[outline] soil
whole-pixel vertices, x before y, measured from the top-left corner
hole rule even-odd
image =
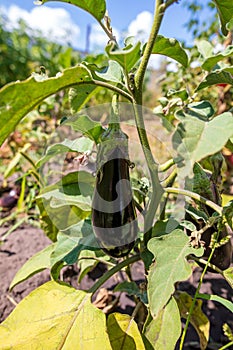
[[[22,226],[7,237],[6,241],[0,246],[0,278],[1,282],[0,291],[0,318],[1,322],[6,318],[20,301],[33,290],[50,279],[49,275],[49,271],[45,270],[16,286],[11,293],[9,290],[9,286],[15,274],[22,265],[32,256],[50,243],[49,239],[44,235],[43,231],[37,228],[28,226]],[[222,325],[227,322],[233,330],[233,314],[219,303],[209,301],[203,303],[203,309],[210,320],[211,324],[209,349],[219,349],[222,345],[227,343],[227,340],[223,333]],[[120,296],[118,303],[113,303],[117,300],[118,294],[111,292],[115,286],[125,278],[124,273],[118,273],[103,285],[102,294],[96,295],[96,305],[107,312],[111,311],[111,303],[115,306],[114,311],[119,311],[123,313],[132,313],[134,302],[132,298],[124,293]],[[76,288],[87,289],[107,270],[104,265],[98,264],[96,268],[85,277],[80,284],[77,283],[78,269],[73,266],[66,267],[62,271],[63,280]],[[216,294],[232,301],[232,290],[226,281],[215,273],[207,273],[201,289],[201,293]],[[186,291],[193,296],[201,273],[201,269],[195,268],[194,272],[191,279],[179,284],[178,289]],[[187,336],[185,350],[200,349],[197,335],[191,325]],[[138,283],[145,281],[143,266],[140,262],[133,265],[132,274],[135,281]],[[0,228],[0,235],[3,234],[6,229]]]

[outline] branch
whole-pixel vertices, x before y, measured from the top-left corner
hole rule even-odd
[[[100,277],[98,281],[88,290],[88,293],[92,293],[93,294],[100,288],[102,284],[108,280],[109,278],[122,269],[127,266],[141,259],[140,255],[138,254],[136,255],[134,255],[124,260],[120,263],[111,269],[107,271],[104,275]]]
[[[222,207],[221,207],[215,203],[196,193],[178,188],[177,188],[168,187],[164,189],[166,193],[167,192],[169,193],[180,194],[189,197],[202,203],[208,206],[221,215],[222,215],[223,211]]]

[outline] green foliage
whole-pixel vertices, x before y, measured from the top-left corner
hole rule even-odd
[[[6,72],[0,93],[0,144],[4,142],[16,128],[23,127],[22,119],[35,108],[49,125],[51,112],[56,107],[59,117],[64,116],[60,125],[78,134],[76,139],[69,138],[69,131],[62,140],[57,140],[47,148],[46,153],[34,161],[26,154],[33,142],[24,143],[14,151],[15,156],[9,164],[5,172],[5,179],[15,172],[23,158],[33,167],[24,174],[18,206],[22,209],[27,177],[29,173],[35,177],[40,191],[36,196],[42,226],[46,234],[54,243],[30,258],[18,272],[10,285],[11,289],[41,270],[49,269],[53,280],[38,288],[17,305],[14,311],[0,326],[0,341],[3,349],[15,348],[27,349],[29,344],[35,349],[42,347],[48,349],[135,349],[174,349],[179,341],[182,350],[189,322],[193,325],[200,337],[200,348],[204,350],[208,345],[210,322],[202,311],[200,298],[219,302],[232,312],[232,303],[220,296],[201,294],[200,289],[208,264],[232,286],[232,267],[225,266],[223,271],[212,263],[214,255],[227,241],[228,232],[223,224],[232,227],[232,201],[221,207],[221,200],[214,195],[212,186],[217,186],[222,170],[218,156],[225,145],[229,145],[233,137],[233,116],[228,103],[220,113],[217,84],[228,84],[227,89],[232,85],[232,44],[215,55],[210,38],[215,24],[210,24],[208,32],[195,35],[201,38],[193,48],[186,48],[176,40],[158,35],[161,21],[168,7],[177,1],[158,1],[150,37],[144,47],[134,37],[126,38],[123,48],[117,43],[112,31],[104,0],[63,0],[86,11],[95,18],[109,39],[104,55],[88,56],[84,62],[78,63],[79,55],[70,48],[52,44],[37,36],[34,49],[28,30],[23,23],[18,31],[7,32],[2,25],[1,49],[3,53],[0,63],[13,65],[14,69]],[[100,95],[106,93],[107,100],[112,98],[112,105],[108,112],[115,118],[110,124],[114,130],[112,139],[106,132],[104,140],[122,146],[119,138],[118,101],[129,101],[131,108],[130,120],[134,119],[150,178],[141,177],[136,167],[133,183],[134,198],[132,202],[141,213],[140,229],[134,246],[120,262],[105,255],[96,239],[91,221],[93,194],[97,179],[88,171],[75,171],[67,173],[56,170],[54,183],[45,186],[47,178],[43,176],[43,169],[54,161],[60,164],[67,153],[71,152],[80,157],[90,156],[96,162],[95,153],[100,151],[104,130],[102,115],[96,115],[93,121],[87,113],[78,112],[85,106],[102,102]],[[166,72],[166,82],[163,87],[164,95],[159,100],[160,105],[154,111],[162,120],[161,126],[170,135],[173,159],[169,159],[163,166],[157,166],[157,148],[152,148],[144,124],[145,116],[140,104],[144,97],[144,77],[151,54],[167,56],[180,64],[178,72]],[[91,304],[91,297],[111,276],[124,269],[129,279],[117,285],[113,292],[133,294],[136,305],[132,316],[116,313],[106,316]],[[106,263],[110,269],[87,291],[78,291],[60,281],[60,271],[66,265],[77,264],[79,269],[78,283],[99,263]],[[192,273],[192,259],[205,265],[194,297],[176,290],[177,283],[188,279]],[[225,36],[232,16],[232,0],[219,1],[215,0],[222,27],[222,31]],[[146,283],[137,285],[132,278],[130,265],[141,259],[145,266]],[[177,195],[185,195],[188,219],[173,219]],[[189,4],[190,10],[196,15],[204,6],[194,2]],[[209,243],[204,240],[205,248],[195,248],[194,239],[202,246],[204,235],[209,232]],[[29,76],[26,80],[8,83],[17,70],[22,72],[14,77],[21,80]],[[42,135],[46,140],[54,127],[49,127]],[[181,318],[186,318],[186,325],[181,335]],[[219,215],[206,215],[208,206]],[[187,190],[191,177],[193,181],[193,192]],[[190,29],[200,24],[194,17]],[[38,62],[46,67],[38,73]],[[20,53],[20,64],[16,59],[15,51]],[[206,172],[206,164],[211,176],[211,183]],[[98,180],[101,184],[103,176],[100,171]],[[219,232],[222,239],[217,239],[215,230]],[[40,0],[41,5],[51,0]],[[185,188],[177,188],[181,183]],[[10,45],[8,54],[7,39]],[[192,63],[199,63],[193,68]]]
[[[155,258],[155,262],[150,267],[148,278],[148,296],[150,308],[150,311],[153,317],[156,317],[166,304],[174,292],[175,288],[174,286],[176,282],[185,280],[189,278],[192,272],[191,267],[186,258],[189,255],[193,254],[199,256],[203,255],[203,249],[196,249],[191,247],[188,238],[181,229],[177,229],[169,234],[152,238],[148,243],[148,249],[151,251]]]

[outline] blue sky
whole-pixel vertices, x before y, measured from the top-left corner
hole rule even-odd
[[[91,38],[92,48],[96,48],[97,42],[101,45],[107,40],[104,35],[99,29],[94,19],[90,15],[74,6],[57,1],[52,1],[40,6],[36,6],[32,0],[1,0],[0,8],[4,8],[5,13],[9,14],[11,23],[16,21],[21,15],[32,26],[45,32],[45,34],[54,31],[53,35],[58,37],[63,36],[67,41],[67,36],[74,46],[80,49],[84,49],[85,45],[85,37],[86,29],[88,24],[92,26],[92,34]],[[112,25],[119,36],[123,31],[133,35],[135,30],[144,30],[146,39],[153,10],[154,4],[154,0],[141,1],[143,0],[107,0],[107,7],[112,21]],[[190,17],[188,12],[182,5],[181,3],[172,5],[167,11],[161,28],[160,33],[168,37],[174,37],[180,40],[184,40],[188,43],[192,42],[191,36],[186,30],[184,26]],[[66,29],[71,33],[68,36],[63,34]]]

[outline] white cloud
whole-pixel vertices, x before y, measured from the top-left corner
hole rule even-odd
[[[139,13],[135,19],[129,24],[128,29],[128,35],[131,36],[136,36],[138,40],[143,41],[141,42],[146,42],[148,38],[151,28],[153,21],[153,14],[148,11],[144,11],[140,13]]]
[[[8,21],[8,27],[13,28],[17,27],[17,24],[20,19],[24,20],[29,27],[35,30],[39,30],[45,37],[49,39],[57,42],[61,44],[70,44],[75,47],[79,46],[78,45],[78,41],[80,30],[78,26],[73,22],[69,13],[65,9],[61,8],[51,8],[44,6],[39,6],[34,8],[30,11],[25,10],[15,5],[11,5],[8,9],[3,12],[7,15]]]

